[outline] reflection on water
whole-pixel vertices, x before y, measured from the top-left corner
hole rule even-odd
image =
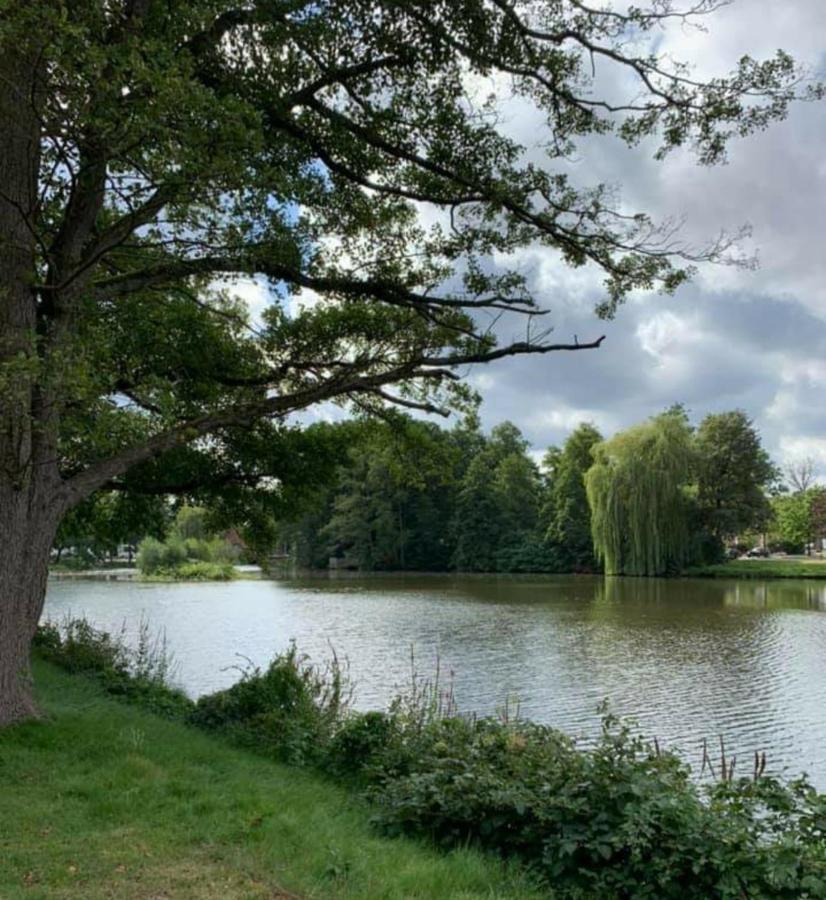
[[[573,577],[537,578],[418,576],[340,577],[195,585],[104,582],[54,582],[49,587],[47,614],[56,619],[69,610],[110,628],[125,623],[133,633],[141,614],[166,632],[177,661],[180,682],[193,696],[225,686],[237,678],[238,653],[262,665],[294,637],[302,650],[322,659],[330,641],[349,661],[357,683],[357,705],[363,708],[383,707],[397,689],[409,681],[409,650],[413,646],[422,671],[431,669],[438,655],[443,669],[452,671],[461,709],[492,713],[510,695],[519,695],[523,714],[587,738],[599,725],[595,707],[607,697],[615,711],[636,718],[643,732],[680,749],[691,762],[698,762],[702,738],[724,736],[728,747],[742,756],[765,748],[772,769],[807,770],[822,789],[826,782],[826,584],[803,581],[668,580]]]

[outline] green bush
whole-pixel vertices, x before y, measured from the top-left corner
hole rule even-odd
[[[199,698],[189,720],[203,729],[224,731],[236,741],[275,758],[302,766],[321,759],[330,740],[345,716],[350,695],[349,679],[335,657],[324,670],[310,664],[307,657],[300,654],[292,643],[288,650],[275,658],[265,671],[255,667],[243,671],[241,679],[229,689]]]
[[[69,619],[60,625],[48,621],[39,627],[32,645],[40,655],[70,672],[96,678],[108,693],[142,705],[159,714],[171,717],[182,717],[188,713],[193,704],[184,693],[170,684],[172,661],[163,636],[152,636],[147,622],[141,620],[134,648],[126,643],[124,630],[115,634],[96,628],[84,619]]]
[[[143,579],[162,581],[227,581],[236,578],[237,574],[233,565],[229,563],[218,563],[198,561],[189,561],[172,568],[163,567],[156,569],[151,575],[142,575]]]
[[[191,537],[187,538],[174,534],[163,542],[151,537],[145,538],[139,545],[136,561],[137,567],[143,576],[175,580],[228,580],[235,575],[233,564],[237,558],[237,549],[219,537],[207,539]]]
[[[571,571],[571,565],[558,548],[530,535],[527,535],[517,543],[500,547],[495,553],[495,567],[497,572],[506,573],[566,573]]]
[[[346,775],[358,775],[372,770],[378,765],[386,768],[390,755],[390,748],[400,740],[401,732],[397,718],[382,712],[373,711],[365,713],[356,713],[344,721],[332,737],[327,752],[329,767],[335,774]]]
[[[543,874],[559,897],[709,898],[780,897],[826,897],[826,800],[802,780],[786,786],[771,778],[745,779],[701,789],[680,760],[635,737],[608,717],[600,742],[592,751],[579,750],[573,741],[553,729],[529,723],[504,724],[492,719],[476,720],[453,718],[433,722],[392,748],[385,767],[379,766],[370,794],[378,809],[374,820],[385,832],[427,835],[450,847],[472,842],[507,856],[519,857]]]
[[[182,538],[174,535],[164,541],[160,541],[152,537],[148,537],[142,540],[139,545],[136,560],[136,564],[141,574],[152,575],[164,570],[174,569],[187,561],[188,557],[186,543]]]

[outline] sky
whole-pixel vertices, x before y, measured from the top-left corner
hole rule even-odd
[[[654,162],[650,147],[627,150],[616,140],[584,144],[572,170],[582,183],[608,182],[619,186],[625,207],[650,213],[655,219],[681,218],[685,241],[700,245],[727,229],[749,224],[754,233],[743,249],[759,255],[759,267],[752,270],[707,265],[673,296],[635,294],[609,322],[599,321],[592,310],[603,297],[599,272],[567,269],[552,253],[527,249],[514,261],[525,274],[540,304],[549,310],[556,340],[607,338],[598,351],[507,359],[472,371],[468,378],[483,396],[482,421],[487,428],[507,418],[516,423],[539,456],[548,445],[560,443],[581,421],[590,421],[608,435],[678,402],[684,404],[695,423],[709,412],[741,408],[753,418],[773,459],[783,465],[808,456],[815,460],[821,478],[826,478],[826,102],[796,104],[785,121],[762,133],[731,143],[726,166],[701,168],[688,152]],[[744,53],[760,59],[781,48],[817,72],[826,72],[826,0],[738,0],[707,19],[707,32],[681,28],[658,35],[659,49],[694,64],[697,76],[724,75]],[[504,127],[532,152],[542,118],[521,102],[503,106]],[[246,288],[252,305],[262,302],[256,286]],[[511,337],[520,338],[524,323],[514,322]]]

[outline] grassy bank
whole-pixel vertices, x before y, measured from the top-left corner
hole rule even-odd
[[[530,890],[523,876],[478,853],[462,850],[445,855],[415,841],[380,838],[368,828],[368,811],[354,795],[309,772],[287,767],[231,747],[218,739],[105,697],[95,684],[41,662],[36,665],[38,696],[48,718],[0,733],[0,897],[7,898],[225,898],[476,898],[534,898],[548,894]]]
[[[795,560],[772,559],[760,560],[734,560],[724,563],[693,568],[686,571],[685,575],[691,577],[745,578],[789,578],[826,579],[826,563]]]

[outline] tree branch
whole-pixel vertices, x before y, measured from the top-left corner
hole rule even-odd
[[[65,481],[61,491],[61,500],[65,509],[71,508],[90,494],[136,465],[158,456],[175,447],[190,443],[221,428],[246,425],[260,417],[280,417],[326,400],[361,394],[371,394],[406,407],[415,402],[385,394],[382,388],[389,384],[405,381],[441,379],[452,375],[447,369],[466,364],[481,363],[513,355],[597,349],[605,338],[601,337],[595,341],[587,343],[535,345],[522,341],[496,350],[484,352],[420,358],[377,373],[363,374],[340,373],[294,393],[270,397],[258,401],[232,406],[191,419],[96,463]],[[436,407],[426,408],[426,404],[418,404],[414,407],[430,412],[440,412]]]

